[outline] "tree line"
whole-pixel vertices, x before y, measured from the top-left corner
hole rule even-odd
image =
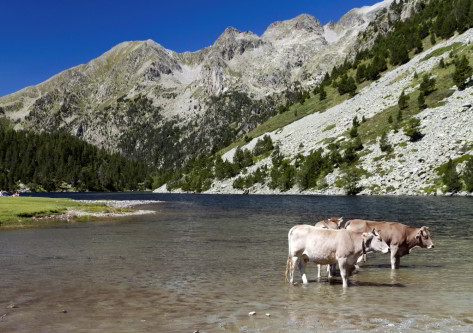
[[[56,191],[61,190],[96,191],[112,191],[135,190],[151,187],[150,168],[146,165],[140,162],[125,158],[117,153],[109,153],[65,132],[56,132],[52,133],[44,132],[38,133],[31,131],[17,131],[13,129],[10,122],[5,118],[0,118],[0,189],[13,191],[18,189],[20,183],[27,185],[32,191]]]

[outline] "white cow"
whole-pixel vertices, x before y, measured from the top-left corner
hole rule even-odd
[[[325,229],[338,229],[342,228],[343,222],[344,221],[343,217],[331,217],[331,218],[319,221],[313,226]],[[336,265],[334,264],[332,265],[327,265],[327,270],[328,278],[330,278],[335,275],[336,269]],[[321,277],[321,265],[317,263],[317,268],[318,272],[317,276],[319,280]]]
[[[363,254],[371,252],[378,252],[389,253],[389,247],[386,243],[380,236],[378,231],[374,229],[370,232],[354,232],[344,229],[337,230],[327,229],[323,229],[308,225],[297,225],[290,229],[288,236],[288,244],[289,248],[287,265],[286,270],[286,279],[293,285],[296,265],[298,264],[304,285],[309,282],[305,273],[305,266],[307,262],[311,261],[318,264],[329,265],[338,263],[344,287],[348,287],[348,277],[355,265],[358,258]]]

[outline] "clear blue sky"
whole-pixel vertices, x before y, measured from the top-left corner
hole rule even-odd
[[[303,13],[307,13],[315,16],[324,23],[337,20],[350,9],[380,2],[376,0],[291,0],[241,0],[237,1],[215,0],[191,1],[186,0],[150,1],[135,0],[131,1],[88,0],[78,1],[39,1],[5,0],[0,7],[1,12],[0,25],[0,96],[8,94],[27,86],[37,84],[66,69],[89,61],[97,57],[122,41],[152,39],[169,49],[180,52],[197,50],[212,44],[228,25],[244,31],[249,30],[261,35],[269,24],[275,21],[289,19]]]

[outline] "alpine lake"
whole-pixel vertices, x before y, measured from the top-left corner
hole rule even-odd
[[[154,210],[155,214],[129,217],[107,221],[55,225],[43,228],[0,231],[0,332],[196,332],[399,332],[473,332],[473,197],[359,197],[159,194],[138,193],[59,193],[46,196],[93,200],[160,200],[139,208]],[[285,282],[284,275],[288,252],[287,233],[295,224],[311,224],[332,216],[399,222],[411,225],[429,227],[435,244],[435,249],[414,249],[411,254],[402,258],[400,270],[390,270],[389,254],[369,255],[368,260],[350,279],[349,287],[343,289],[339,275],[329,280],[325,275],[317,281],[316,264],[308,264],[309,284],[292,286]],[[296,281],[302,281],[297,270]]]

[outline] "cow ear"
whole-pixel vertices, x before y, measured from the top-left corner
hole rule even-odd
[[[366,232],[362,234],[362,237],[366,240],[368,240],[372,238],[374,236],[370,233],[366,233]]]

